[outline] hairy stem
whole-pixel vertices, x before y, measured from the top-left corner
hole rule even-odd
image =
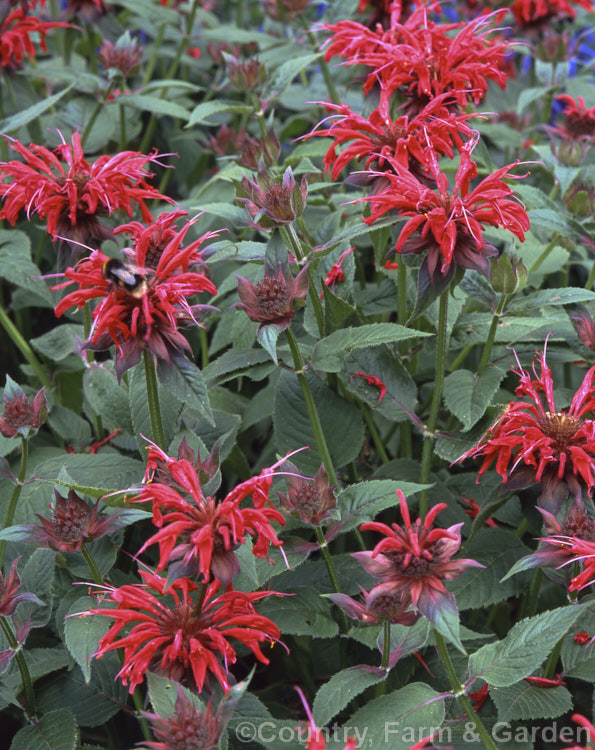
[[[159,400],[157,380],[154,362],[150,353],[145,349],[143,352],[143,359],[145,371],[148,403],[151,426],[153,437],[158,446],[165,450],[166,446],[166,442],[163,427]]]
[[[18,479],[11,496],[3,528],[7,528],[11,526],[15,515],[17,504],[26,475],[28,456],[28,440],[21,436],[21,464]],[[7,541],[3,540],[0,543],[0,571],[4,560]]]

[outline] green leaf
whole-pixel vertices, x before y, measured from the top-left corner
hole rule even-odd
[[[338,524],[332,523],[333,533],[344,533],[358,527],[363,523],[372,520],[382,511],[388,508],[397,508],[399,501],[396,492],[400,489],[406,497],[432,486],[403,481],[385,480],[371,480],[351,485],[337,494],[337,505],[341,513],[341,520]]]
[[[78,746],[79,732],[77,724],[71,711],[67,708],[62,708],[46,714],[34,725],[30,725],[23,728],[16,734],[10,746],[10,750],[74,750]]]
[[[184,687],[179,683],[174,680],[156,673],[149,670],[146,674],[149,696],[154,712],[164,718],[169,718],[174,712],[179,689],[183,692],[199,710],[204,710],[204,705],[196,694]]]
[[[266,83],[264,93],[264,97],[268,100],[277,98],[282,95],[287,88],[300,73],[309,66],[321,58],[321,53],[311,53],[294,58],[288,59],[272,72]]]
[[[363,667],[356,666],[339,672],[332,676],[330,680],[318,690],[313,705],[313,715],[317,726],[321,727],[325,725],[356,697],[369,687],[383,680],[385,676],[382,670],[372,671]]]
[[[561,657],[565,675],[587,681],[591,683],[595,682],[595,650],[592,645],[580,644],[576,643],[574,639],[575,632],[571,632],[564,637],[561,650]],[[595,630],[595,614],[587,608],[576,623],[576,630],[586,632],[591,635]]]
[[[324,254],[334,247],[345,241],[349,241],[356,237],[371,232],[370,227],[360,220],[351,226],[339,233],[334,235],[333,239],[317,248],[317,254]],[[396,216],[384,217],[374,223],[374,227],[372,231],[376,231],[385,227],[392,226],[404,221],[404,218]]]
[[[462,422],[464,431],[468,431],[472,426],[476,424],[491,404],[493,398],[497,391],[506,371],[495,366],[490,366],[478,377],[473,373],[467,370],[457,370],[448,375],[444,382],[444,401],[449,411]]]
[[[52,306],[52,297],[46,286],[45,282],[40,278],[40,271],[31,259],[31,244],[28,236],[23,232],[13,229],[0,229],[0,278],[3,278],[21,288],[33,293],[49,306]]]
[[[194,411],[199,418],[205,418],[211,425],[215,424],[210,405],[206,384],[202,373],[196,365],[185,357],[181,356],[172,359],[171,363],[160,361],[157,372],[160,380],[186,408]]]
[[[274,367],[267,352],[260,349],[242,349],[232,348],[224,353],[205,367],[203,373],[207,385],[218,385],[244,375],[258,381],[267,376]]]
[[[517,113],[521,114],[526,107],[533,102],[544,98],[544,96],[552,89],[548,86],[541,86],[522,89],[518,97],[517,104]]]
[[[349,718],[347,725],[351,736],[365,738],[365,742],[362,746],[369,750],[384,750],[388,747],[392,750],[410,750],[412,744],[429,735],[441,725],[445,718],[444,697],[424,683],[412,683],[401,689],[370,701]]]
[[[561,686],[553,688],[540,688],[524,680],[523,680],[505,688],[491,687],[490,694],[498,710],[498,721],[503,722],[510,722],[516,720],[529,720],[555,718],[569,711],[572,707],[572,701],[570,693],[566,688]]]
[[[76,351],[84,337],[83,326],[79,326],[70,324],[59,325],[46,333],[30,340],[31,345],[39,352],[50,359],[56,361],[60,361]]]
[[[29,558],[22,571],[21,578],[22,584],[21,591],[35,594],[47,606],[43,607],[34,603],[25,602],[18,607],[31,612],[30,621],[32,627],[40,627],[46,624],[51,616],[52,608],[52,586],[54,581],[56,552],[49,549],[36,549]]]
[[[526,588],[526,581],[521,578],[510,579],[501,584],[501,580],[518,558],[530,551],[514,533],[502,529],[484,528],[464,548],[464,557],[472,559],[483,564],[484,568],[470,568],[448,585],[449,590],[455,594],[459,610],[479,609],[518,595]]]
[[[506,687],[533,673],[545,660],[554,646],[578,618],[582,610],[581,605],[571,605],[542,613],[532,618],[527,618],[514,625],[507,637],[500,641],[482,647],[470,657],[469,667],[471,676],[475,678],[479,677],[494,687]]]
[[[570,287],[566,288],[561,288],[541,290],[530,293],[525,296],[517,295],[507,307],[507,311],[517,311],[524,312],[545,305],[562,305],[585,302],[595,299],[595,292],[579,288]]]
[[[107,616],[82,614],[86,612],[91,608],[98,609],[98,601],[91,597],[85,596],[78,599],[71,607],[65,621],[65,643],[70,653],[82,670],[86,683],[90,683],[91,675],[92,658],[98,649],[100,640],[110,628],[110,620]]]
[[[36,648],[23,650],[28,670],[33,683],[40,678],[64,668],[69,662],[68,654],[63,648],[57,646],[53,648]],[[22,688],[20,671],[13,663],[11,673],[2,675],[0,682],[0,701],[20,706],[16,696],[21,692]]]
[[[143,111],[147,111],[157,115],[163,115],[186,120],[190,117],[190,113],[186,108],[175,102],[152,95],[136,93],[137,94],[128,94],[124,97],[119,98],[117,102],[119,106],[130,106]]]
[[[310,450],[298,454],[292,460],[305,471],[315,473],[321,464],[321,460],[307,413],[306,406],[296,374],[284,371],[279,378],[275,395],[273,418],[274,432],[277,449],[282,454],[303,446],[309,446]],[[313,374],[308,373],[307,377],[320,418],[323,430],[335,468],[342,466],[355,458],[358,454],[364,439],[364,430],[361,415],[355,405],[347,403]],[[341,435],[341,440],[336,439],[336,435]]]
[[[336,636],[338,632],[338,627],[331,613],[331,606],[329,601],[321,597],[318,591],[309,587],[295,587],[288,591],[289,596],[271,596],[260,604],[258,610],[259,614],[269,617],[279,628],[282,633],[296,635],[308,635],[315,638],[331,638]]]
[[[266,324],[268,325],[259,326],[257,333],[257,340],[270,356],[275,364],[278,364],[277,351],[277,340],[284,328],[276,324]]]
[[[356,328],[347,328],[336,331],[318,342],[314,349],[312,359],[312,366],[316,369],[328,372],[339,372],[346,357],[353,351],[359,349],[365,349],[387,343],[392,344],[414,338],[434,335],[430,333],[417,331],[392,323],[378,323],[362,325]]]
[[[216,124],[208,121],[213,117],[223,113],[238,114],[249,114],[253,111],[251,106],[231,101],[219,100],[209,100],[211,101],[201,103],[190,113],[188,121],[184,128],[189,128],[197,124]]]
[[[113,453],[101,454],[68,454],[41,462],[36,468],[36,473],[45,480],[63,486],[71,487],[77,491],[97,498],[110,492],[138,485],[143,477],[145,468],[143,463],[130,457]],[[66,471],[76,484],[72,485],[60,481],[59,477],[62,471]],[[103,500],[109,505],[122,505],[114,498],[107,497]]]
[[[0,132],[7,134],[15,132],[32,121],[36,121],[44,112],[52,107],[61,99],[76,85],[73,83],[59,92],[40,101],[33,105],[3,120],[0,124]]]
[[[94,412],[102,418],[104,422],[114,427],[118,427],[131,434],[134,432],[130,411],[128,390],[123,384],[119,384],[114,373],[101,364],[93,363],[85,372],[83,378],[83,392]]]

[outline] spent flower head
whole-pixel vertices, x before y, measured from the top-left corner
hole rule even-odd
[[[38,391],[33,399],[28,398],[20,386],[7,375],[3,396],[4,404],[4,410],[0,420],[0,433],[7,438],[12,438],[18,435],[26,439],[35,434],[48,415],[44,386]]]
[[[260,329],[269,324],[274,324],[282,330],[288,327],[295,315],[295,310],[304,305],[303,301],[308,289],[307,267],[305,265],[294,279],[288,264],[278,264],[275,273],[271,274],[267,268],[263,279],[255,284],[240,276],[236,276],[238,283],[238,295],[241,301],[234,305],[243,310],[251,320],[260,323]]]
[[[302,177],[298,185],[289,166],[283,176],[281,182],[275,181],[266,171],[259,171],[257,181],[243,177],[240,183],[236,185],[237,190],[236,199],[237,204],[243,204],[254,222],[264,229],[268,229],[290,223],[301,216],[305,207],[308,189],[306,176]]]

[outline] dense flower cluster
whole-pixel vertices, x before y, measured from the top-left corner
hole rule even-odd
[[[11,10],[2,18],[3,7],[0,7],[0,67],[9,70],[13,71],[19,68],[26,57],[33,59],[36,54],[36,42],[44,53],[48,51],[46,40],[48,32],[54,28],[70,26],[66,23],[57,21],[43,21],[36,16],[29,14],[26,9],[21,6]]]

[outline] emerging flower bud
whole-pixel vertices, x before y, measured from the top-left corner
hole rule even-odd
[[[582,305],[577,304],[571,313],[569,312],[570,317],[579,339],[583,345],[587,347],[590,351],[595,351],[595,322],[587,309]]]
[[[491,264],[490,271],[490,283],[492,287],[497,293],[508,294],[512,294],[523,289],[526,283],[528,275],[528,270],[521,260],[515,255],[510,256],[503,254]]]
[[[238,160],[240,164],[256,171],[262,170],[275,164],[280,152],[280,143],[276,134],[273,129],[269,129],[264,139],[259,140],[247,135],[239,145],[240,156]]]
[[[25,592],[17,594],[18,589],[22,586],[17,570],[18,558],[15,558],[12,563],[8,575],[3,575],[0,571],[0,616],[4,617],[11,616],[20,602],[27,601],[35,603],[45,607],[45,605],[35,594]]]
[[[290,21],[297,15],[304,12],[310,4],[311,0],[264,0],[263,7],[264,12],[272,19],[283,22]]]
[[[283,176],[281,183],[276,182],[267,174],[261,171],[256,182],[244,177],[237,187],[236,203],[243,203],[253,220],[263,228],[268,229],[292,222],[302,214],[306,203],[308,188],[305,176],[301,179],[299,187],[289,166]]]
[[[127,30],[117,41],[115,45],[104,39],[99,51],[99,59],[107,71],[110,77],[120,74],[126,78],[138,71],[142,58],[144,47],[138,45],[136,39],[133,39]]]
[[[239,59],[232,55],[227,53],[223,53],[226,65],[226,71],[231,83],[238,91],[245,92],[249,92],[260,87],[266,81],[268,76],[266,68],[257,58],[253,57],[247,61]]]
[[[303,268],[297,277],[293,278],[289,269],[279,263],[275,275],[271,275],[266,270],[264,278],[255,285],[242,277],[238,276],[238,294],[241,300],[235,306],[243,309],[251,320],[261,323],[261,328],[268,324],[275,324],[282,330],[288,327],[295,314],[294,310],[303,305],[303,300],[307,292],[308,286],[307,267]]]
[[[282,508],[291,515],[295,516],[299,515],[304,523],[308,523],[318,527],[324,519],[329,517],[336,506],[336,500],[329,484],[328,474],[322,464],[312,481],[302,476],[287,476],[287,485],[288,491],[287,495],[278,493]],[[298,468],[290,464],[286,464],[286,470],[289,474],[298,473]]]
[[[28,399],[23,390],[7,375],[4,393],[4,413],[0,420],[0,432],[4,437],[11,438],[20,435],[26,439],[35,434],[39,427],[45,420],[47,416],[47,403],[43,388],[37,393],[32,401]]]

